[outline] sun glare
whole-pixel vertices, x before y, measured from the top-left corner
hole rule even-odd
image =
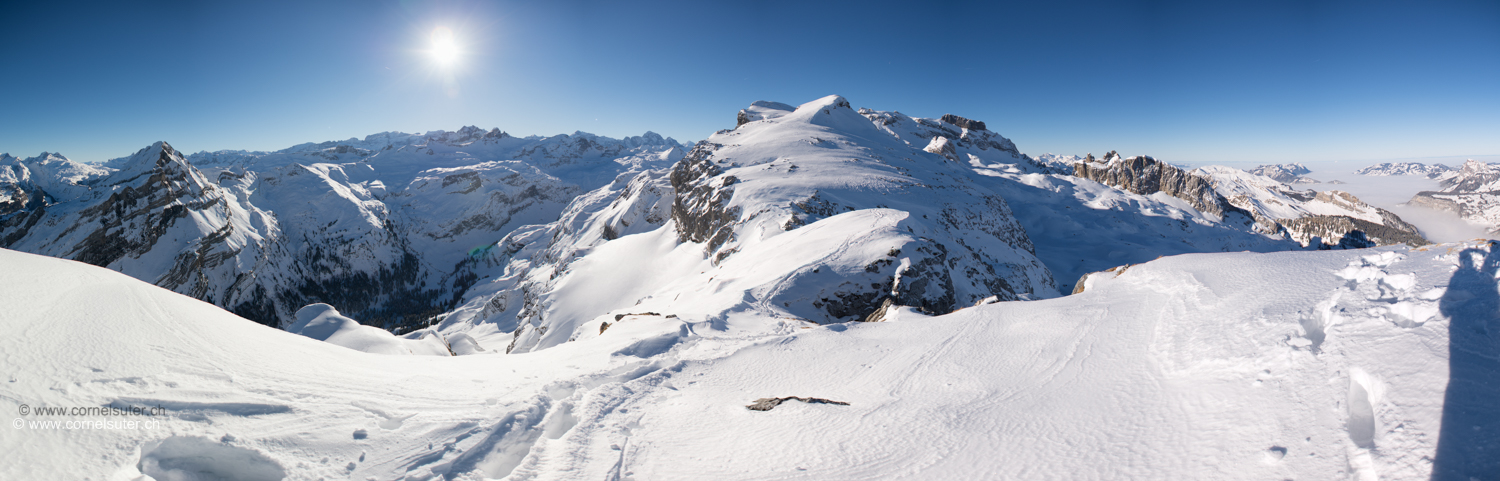
[[[439,64],[443,66],[449,66],[455,63],[460,54],[459,47],[452,31],[445,27],[438,27],[432,32],[431,37],[432,46],[430,52],[433,59]]]

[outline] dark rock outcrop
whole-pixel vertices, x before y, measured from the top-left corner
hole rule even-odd
[[[723,172],[713,161],[713,152],[723,146],[703,141],[698,144],[680,161],[675,165],[670,176],[670,182],[676,194],[672,207],[672,218],[676,223],[679,241],[705,243],[706,253],[713,253],[733,236],[733,226],[739,217],[738,208],[725,207],[733,193],[733,180],[716,178]]]
[[[976,130],[987,130],[986,126],[984,122],[969,119],[959,116],[951,114],[946,114],[941,117],[942,121],[965,129]]]
[[[796,400],[811,404],[826,404],[847,406],[850,403],[821,398],[811,397],[802,397],[788,396],[790,397],[770,398],[760,398],[750,405],[746,405],[747,409],[755,411],[768,411],[773,409],[786,401]]]

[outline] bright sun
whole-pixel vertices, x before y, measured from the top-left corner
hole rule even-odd
[[[431,34],[432,47],[429,52],[437,63],[443,66],[449,66],[455,63],[460,54],[459,48],[453,33],[451,30],[445,27],[438,27]]]

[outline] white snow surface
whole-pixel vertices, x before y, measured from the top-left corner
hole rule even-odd
[[[418,330],[399,338],[388,331],[374,327],[362,325],[356,320],[343,316],[333,307],[327,304],[317,303],[302,308],[296,314],[296,321],[285,331],[360,351],[381,354],[404,355],[451,355],[446,344],[439,335],[429,330]]]
[[[1456,475],[1495,473],[1500,465],[1471,448],[1495,447],[1500,419],[1492,387],[1475,382],[1448,385],[1449,375],[1482,376],[1495,351],[1475,329],[1494,329],[1500,252],[1481,243],[1343,251],[1195,254],[1170,257],[1090,276],[1084,293],[1043,301],[988,303],[936,317],[899,314],[893,322],[817,324],[752,314],[724,320],[688,312],[630,315],[550,349],[516,355],[390,356],[352,350],[256,324],[204,303],[102,268],[0,249],[0,271],[27,274],[0,277],[0,349],[10,376],[0,383],[0,410],[33,412],[0,432],[0,479],[37,479],[183,479],[216,473],[220,479],[871,479],[1429,479],[1435,462]],[[158,408],[155,416],[42,415],[41,407]],[[768,412],[745,409],[760,397],[822,398],[848,405],[788,401]],[[1477,426],[1449,433],[1448,418]],[[52,422],[74,422],[75,429],[44,427]]]

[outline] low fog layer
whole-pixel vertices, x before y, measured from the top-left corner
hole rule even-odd
[[[1312,172],[1303,176],[1326,182],[1315,184],[1299,184],[1293,187],[1311,189],[1319,191],[1340,190],[1352,193],[1364,202],[1392,211],[1408,222],[1418,227],[1427,239],[1434,242],[1450,242],[1489,237],[1485,227],[1469,223],[1461,219],[1454,213],[1421,207],[1405,205],[1415,194],[1422,191],[1439,190],[1438,182],[1421,176],[1370,176],[1354,174],[1353,171],[1365,166],[1349,163],[1332,163],[1320,165],[1308,165]],[[1440,162],[1457,166],[1460,162]],[[1340,180],[1343,184],[1325,183]]]

